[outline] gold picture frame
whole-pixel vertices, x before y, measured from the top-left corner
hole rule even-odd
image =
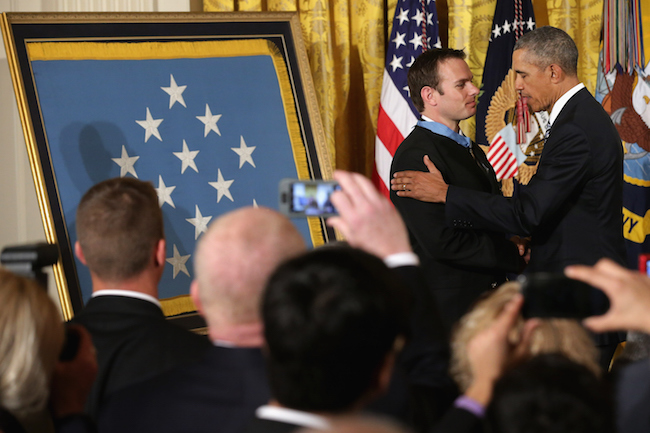
[[[164,188],[163,175],[178,182],[176,203],[162,203],[169,257],[188,257],[182,266],[177,262],[164,271],[172,278],[161,282],[161,300],[166,316],[191,330],[205,326],[187,295],[191,279],[191,256],[198,232],[186,222],[199,211],[213,217],[240,206],[256,204],[277,208],[277,182],[282,176],[304,179],[331,179],[333,165],[326,144],[297,13],[3,13],[1,26],[47,242],[59,245],[61,259],[53,269],[65,320],[72,318],[90,295],[89,276],[74,256],[74,214],[79,198],[90,186],[109,177],[134,175]],[[335,238],[335,234],[318,217],[295,221],[313,247]],[[189,148],[202,154],[202,167],[192,167],[174,153],[189,152]],[[233,180],[231,193],[206,189],[207,179],[216,180]],[[241,158],[234,150],[255,148],[255,158]],[[186,86],[181,98],[164,90]],[[209,113],[215,125],[199,123],[199,116],[207,120]],[[139,161],[128,163],[137,153]]]

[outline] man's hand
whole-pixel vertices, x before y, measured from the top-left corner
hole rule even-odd
[[[411,171],[396,172],[391,180],[391,189],[400,197],[407,197],[416,199],[421,201],[437,203],[445,203],[447,194],[448,186],[445,182],[440,172],[430,160],[426,154],[423,159],[424,163],[430,172]]]
[[[518,294],[504,306],[503,310],[491,325],[474,336],[467,344],[467,354],[472,374],[472,383],[464,394],[485,406],[491,399],[494,384],[501,375],[507,366],[521,359],[527,352],[532,331],[539,323],[534,319],[527,321],[518,341],[513,342],[508,339],[511,331],[516,325],[524,297]]]
[[[583,322],[585,326],[595,332],[633,330],[650,333],[650,279],[639,272],[626,269],[608,259],[601,259],[593,267],[577,265],[567,267],[564,272],[568,277],[583,281],[602,290],[608,297],[610,301],[610,308],[604,315],[587,318]]]
[[[69,415],[83,413],[85,403],[97,373],[98,368],[95,349],[90,335],[86,329],[78,325],[69,325],[71,330],[79,334],[79,342],[77,354],[71,361],[60,361],[56,364],[51,384],[50,405],[54,418],[62,418]]]
[[[517,246],[519,254],[524,260],[527,265],[529,263],[531,250],[530,247],[530,238],[524,238],[517,236],[512,236],[509,240]]]
[[[334,177],[339,183],[342,190],[335,191],[330,197],[340,216],[328,218],[327,224],[337,229],[343,234],[350,245],[360,248],[383,259],[392,254],[412,251],[405,225],[398,212],[386,198],[380,194],[368,179],[360,174],[336,170]]]

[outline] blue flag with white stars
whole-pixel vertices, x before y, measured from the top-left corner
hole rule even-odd
[[[288,124],[295,119],[288,119],[276,65],[271,55],[244,55],[194,58],[190,55],[178,58],[49,60],[35,60],[31,63],[63,214],[71,243],[76,242],[75,213],[82,195],[93,185],[108,178],[128,176],[151,181],[156,189],[163,214],[167,244],[167,264],[159,287],[161,299],[187,295],[193,275],[192,256],[197,240],[211,222],[221,214],[242,206],[257,205],[278,209],[278,182],[285,177],[299,178]],[[76,266],[84,302],[90,297],[92,287],[88,270],[77,260]],[[293,220],[308,244],[312,246],[312,239],[306,219]]]

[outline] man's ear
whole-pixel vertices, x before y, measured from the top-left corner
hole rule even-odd
[[[436,97],[438,93],[436,90],[429,86],[425,86],[420,90],[420,95],[423,101],[425,106],[428,105],[433,105],[433,106],[437,105],[437,97]]]
[[[397,356],[401,351],[405,343],[403,336],[398,336],[395,340],[393,347],[385,357],[382,365],[379,370],[377,380],[377,391],[381,394],[385,393],[388,390],[390,383]]]
[[[190,295],[192,302],[193,300],[194,305],[201,316],[205,315],[204,314],[202,304],[200,300],[199,291],[199,287],[198,282],[195,278],[191,283],[190,288]]]
[[[76,241],[74,246],[75,254],[81,263],[87,266],[87,263],[80,244],[79,241]]]
[[[166,243],[165,239],[160,239],[157,243],[154,252],[154,259],[156,266],[164,267],[166,258]]]
[[[564,72],[560,66],[556,64],[552,64],[550,65],[549,66],[549,70],[551,82],[556,83],[557,83],[563,80],[565,75]]]

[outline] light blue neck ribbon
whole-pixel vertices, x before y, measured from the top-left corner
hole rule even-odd
[[[430,121],[418,120],[417,125],[421,127],[425,128],[435,133],[446,137],[451,139],[466,148],[471,149],[471,139],[456,132],[455,132],[446,126],[438,122]]]

